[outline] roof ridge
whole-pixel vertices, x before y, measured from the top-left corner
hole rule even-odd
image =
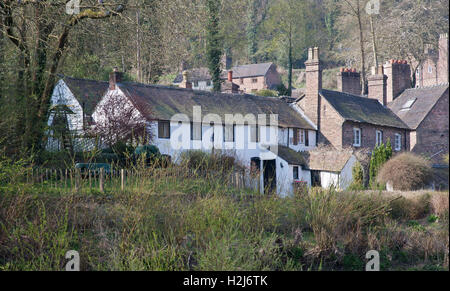
[[[69,79],[81,81],[95,82],[102,83],[108,83],[108,81],[98,80],[82,78],[78,78],[64,75],[62,74],[58,74],[59,77],[64,80],[65,79]]]

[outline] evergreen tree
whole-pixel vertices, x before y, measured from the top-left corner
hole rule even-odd
[[[207,0],[208,21],[207,28],[207,44],[206,48],[207,52],[207,58],[209,71],[213,82],[213,91],[219,92],[221,89],[221,81],[220,77],[221,71],[221,59],[223,51],[222,40],[220,34],[219,24],[220,0]]]
[[[374,149],[371,156],[369,168],[369,184],[371,188],[376,189],[380,187],[380,186],[376,181],[379,169],[381,168],[383,164],[391,158],[392,154],[392,148],[389,139],[386,144],[382,144],[374,148]]]
[[[256,54],[258,49],[257,36],[257,26],[256,21],[257,7],[258,1],[256,0],[250,0],[250,2],[248,14],[248,21],[246,33],[247,34],[248,48],[248,57],[250,62],[253,63],[257,63]]]

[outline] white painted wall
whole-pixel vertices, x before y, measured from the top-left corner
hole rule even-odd
[[[320,174],[322,188],[334,187],[339,190],[345,190],[349,187],[353,180],[352,173],[352,169],[354,165],[357,161],[356,157],[352,155],[347,162],[343,168],[340,173],[321,171]]]
[[[50,99],[51,106],[60,105],[65,105],[75,113],[67,115],[68,127],[72,135],[81,135],[84,133],[83,126],[83,110],[80,104],[62,78],[56,84]],[[72,140],[74,151],[90,150],[94,146],[94,142],[95,141],[83,138],[75,138]],[[62,150],[62,141],[51,137],[52,132],[48,131],[50,136],[47,142],[46,149],[50,151],[55,151]],[[53,112],[49,117],[47,125],[51,126],[54,116]]]
[[[210,82],[209,86],[206,80],[202,81],[198,81],[198,85],[196,86],[195,82],[192,82],[192,89],[197,90],[211,91],[213,87],[212,81],[208,81]]]
[[[352,155],[342,170],[340,174],[339,185],[339,189],[344,190],[348,188],[351,184],[353,180],[352,174],[352,170],[354,165],[357,161],[356,157]]]

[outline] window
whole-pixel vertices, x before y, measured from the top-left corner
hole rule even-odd
[[[402,138],[401,134],[395,134],[395,141],[394,148],[396,151],[400,151],[402,147]]]
[[[211,81],[209,79],[206,83],[207,86],[211,86]]]
[[[235,126],[234,124],[232,125],[226,125],[223,127],[224,133],[224,141],[227,142],[234,142],[234,134]]]
[[[309,145],[309,133],[306,129],[304,132],[305,132],[304,139],[304,143],[307,148]]]
[[[293,130],[293,145],[298,145],[299,140],[298,139],[299,133],[299,129],[295,128]]]
[[[294,180],[298,180],[299,178],[299,168],[298,166],[294,166],[293,169],[293,178]]]
[[[429,65],[428,68],[428,73],[430,73],[430,75],[433,71],[433,69],[431,65]]]
[[[191,121],[191,140],[202,140],[202,130],[201,123],[192,123]]]
[[[252,81],[252,83],[257,83],[258,81],[258,79],[257,78],[253,78]]]
[[[164,139],[166,139],[170,138],[170,122],[168,121],[158,121],[158,137]]]
[[[361,145],[361,132],[360,128],[354,128],[353,131],[353,146],[358,147],[362,146]]]
[[[242,78],[240,78],[240,84],[244,84],[244,79]]]
[[[198,87],[199,85],[198,81],[194,81],[193,85],[195,86],[193,87]]]
[[[250,128],[250,142],[259,142],[259,129],[258,125],[251,125]]]
[[[214,137],[215,139],[214,134],[214,129],[215,125],[214,122],[210,122],[210,126],[212,131],[211,138],[211,142],[214,142]]]
[[[415,99],[410,99],[406,102],[403,105],[401,109],[403,110],[407,110],[410,109],[417,99],[418,98],[413,98]]]
[[[377,130],[376,133],[376,146],[378,146],[382,144],[383,142],[383,135],[382,131]]]
[[[293,131],[293,145],[304,144],[306,143],[306,131],[303,129],[294,128]]]

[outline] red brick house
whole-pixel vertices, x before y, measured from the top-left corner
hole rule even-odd
[[[254,93],[257,91],[264,89],[271,89],[275,90],[281,83],[281,78],[274,63],[263,63],[259,64],[250,64],[232,67],[229,71],[223,71],[221,77],[224,81],[228,80],[230,70],[232,73],[232,82],[239,86],[240,91],[244,93]],[[188,81],[192,83],[192,89],[197,90],[211,90],[213,86],[211,77],[208,68],[195,68],[193,69],[187,70],[188,76]],[[173,81],[173,85],[180,86],[183,80],[183,76],[181,72]]]
[[[445,33],[440,35],[438,50],[434,49],[430,46],[427,46],[425,52],[427,56],[424,62],[420,65],[416,71],[416,87],[423,87],[436,85],[440,84],[444,84],[449,82],[448,70],[448,35],[449,34]]]
[[[430,158],[434,164],[442,164],[442,156],[449,151],[449,147],[448,143],[449,137],[449,86],[446,84],[427,87],[410,89],[406,90],[392,102],[387,106],[402,119],[412,130],[410,134],[410,150]]]
[[[365,97],[349,93],[322,89],[322,71],[319,56],[319,48],[309,49],[308,59],[305,63],[306,67],[306,90],[304,95],[297,100],[297,105],[313,123],[317,125],[318,131],[318,143],[330,144],[339,149],[348,147],[372,149],[379,144],[390,140],[395,151],[409,150],[409,127],[385,105],[387,97],[387,78],[384,74],[381,65],[379,74],[375,74],[369,78],[369,96]],[[341,88],[355,92],[359,88],[353,88],[351,84],[358,84],[354,80],[355,76],[348,74],[341,75]]]

